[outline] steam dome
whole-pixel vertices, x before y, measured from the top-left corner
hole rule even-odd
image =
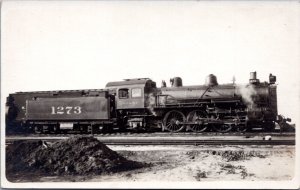
[[[173,87],[181,87],[182,85],[182,79],[179,77],[175,77],[170,79],[171,85]]]
[[[209,86],[213,86],[218,85],[217,78],[215,75],[211,74],[209,74],[206,78],[205,85]]]

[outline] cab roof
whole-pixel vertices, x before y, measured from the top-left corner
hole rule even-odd
[[[152,83],[152,80],[148,78],[138,78],[134,79],[124,79],[124,81],[123,81],[108,82],[105,87],[114,87],[119,86],[134,85],[146,85],[148,83]]]

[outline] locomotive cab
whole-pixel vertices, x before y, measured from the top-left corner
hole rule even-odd
[[[151,80],[152,79],[146,78],[140,78],[136,79],[126,79],[123,81],[115,82],[111,82],[107,83],[106,88],[111,89],[115,89],[116,93],[116,108],[117,110],[128,109],[143,109],[149,106],[150,102],[148,99],[149,99],[151,95],[150,94],[154,93],[156,88],[156,83]]]
[[[145,128],[147,121],[146,121],[149,116],[153,115],[151,108],[153,108],[155,104],[156,87],[156,83],[151,80],[152,79],[146,78],[138,78],[136,79],[126,79],[123,81],[115,82],[111,82],[106,85],[106,88],[110,89],[115,91],[115,104],[119,120],[119,124],[123,126],[129,126],[129,128],[134,129]]]

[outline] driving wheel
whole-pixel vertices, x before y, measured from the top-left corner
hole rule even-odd
[[[205,112],[201,110],[194,110],[190,112],[187,117],[187,121],[190,123],[194,123],[188,125],[188,128],[194,132],[202,132],[206,130],[208,126],[209,125],[205,124],[204,119],[208,117],[206,113],[207,112]]]
[[[169,111],[165,116],[163,121],[164,127],[167,130],[171,132],[178,132],[183,130],[185,126],[181,123],[187,120],[186,119],[183,113],[179,111],[175,110],[171,110],[173,111]]]

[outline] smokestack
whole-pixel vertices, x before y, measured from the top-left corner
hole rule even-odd
[[[257,75],[255,70],[254,72],[250,72],[250,76],[249,83],[252,84],[258,84],[260,82],[258,78],[257,80]]]

